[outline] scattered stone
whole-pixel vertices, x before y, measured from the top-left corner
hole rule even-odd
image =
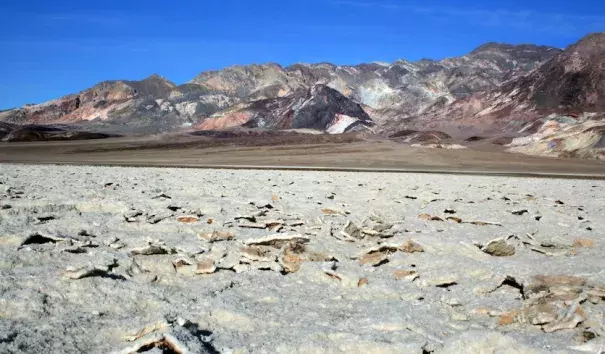
[[[324,273],[329,277],[336,280],[341,281],[342,281],[343,277],[339,274],[332,270],[324,270]]]
[[[49,221],[55,220],[56,218],[55,216],[51,215],[46,215],[42,216],[38,216],[37,218],[39,223],[45,223]]]
[[[173,266],[176,268],[181,268],[181,267],[193,265],[193,262],[185,258],[179,258],[177,259],[172,261]]]
[[[147,352],[152,353],[185,354],[194,353],[217,353],[218,351],[211,343],[211,335],[203,335],[206,333],[210,334],[212,332],[203,331],[195,324],[181,318],[177,318],[166,321],[161,321],[153,325],[146,327],[134,335],[124,337],[126,341],[135,342],[130,346],[115,354],[127,354]]]
[[[265,221],[265,227],[271,231],[274,232],[278,232],[283,228],[284,222],[282,221],[275,221],[271,220],[273,221]]]
[[[345,215],[345,212],[341,210],[330,208],[324,208],[320,211],[325,215],[332,216],[336,216]]]
[[[399,247],[399,250],[403,252],[408,253],[424,252],[424,248],[419,244],[412,240],[409,240]]]
[[[381,233],[373,229],[368,229],[366,228],[361,230],[361,233],[368,236],[379,236],[380,234]]]
[[[247,228],[260,229],[264,229],[268,226],[264,223],[241,223],[237,225],[237,226],[241,228]]]
[[[279,258],[279,263],[283,268],[286,273],[292,273],[296,272],[300,270],[301,264],[303,262],[302,258],[298,255],[293,253],[287,253]]]
[[[95,237],[95,235],[90,233],[89,231],[83,229],[78,232],[78,236],[85,237]]]
[[[565,203],[560,200],[556,200],[555,203],[555,204],[560,205],[564,205]]]
[[[444,221],[443,219],[437,216],[433,216],[429,214],[420,214],[418,217],[423,220],[434,221]]]
[[[457,223],[461,223],[464,221],[460,218],[451,216],[449,217],[447,217],[446,220],[451,221],[453,221]]]
[[[492,256],[499,257],[508,257],[514,255],[516,251],[515,247],[507,242],[505,238],[501,238],[490,241],[482,248],[482,251]]]
[[[524,209],[520,210],[518,210],[512,211],[513,216],[514,215],[516,215],[520,216],[525,214],[528,213],[528,210]]]
[[[205,240],[209,242],[213,242],[228,241],[235,239],[235,233],[226,231],[212,231],[214,232],[206,233],[202,233],[198,235],[200,238]]]
[[[216,267],[213,260],[211,259],[203,259],[205,260],[198,261],[196,267],[195,273],[198,274],[211,274],[215,272],[217,268]]]
[[[363,287],[368,285],[368,279],[366,278],[360,278],[358,282],[358,287]]]
[[[218,269],[222,269],[233,270],[240,264],[240,254],[236,252],[230,252],[218,262],[217,267]]]
[[[475,225],[480,226],[501,226],[503,225],[499,222],[483,221],[472,221],[470,222],[464,222],[466,223]]]
[[[268,210],[274,209],[274,206],[272,204],[268,203],[266,204],[260,204],[255,206],[259,209],[270,209]]]
[[[594,332],[589,330],[584,330],[574,337],[574,340],[580,343],[585,343],[590,341],[596,338],[597,336],[598,335]]]
[[[195,223],[199,221],[198,217],[196,216],[178,216],[177,219],[178,222],[185,223]]]
[[[159,199],[163,200],[168,199],[172,199],[171,197],[164,193],[160,193],[162,194],[157,195],[151,198],[154,199]]]
[[[381,252],[374,252],[367,254],[363,255],[360,259],[360,264],[363,265],[370,265],[376,267],[388,262],[388,256],[385,254]]]
[[[511,325],[514,323],[519,312],[517,311],[510,311],[499,315],[498,320],[498,325],[502,326],[506,326]]]
[[[268,246],[279,249],[290,242],[307,243],[311,240],[307,237],[299,234],[289,235],[281,234],[277,234],[257,239],[249,240],[245,241],[245,244],[249,246]]]
[[[551,293],[556,293],[565,292],[574,294],[578,294],[582,292],[583,288],[586,284],[586,279],[582,277],[559,275],[537,275],[532,277],[528,283],[523,286],[523,290],[525,298],[531,299],[544,297]]]
[[[595,246],[595,242],[593,240],[586,238],[576,238],[573,242],[572,247],[579,248],[592,248]]]
[[[265,246],[249,246],[241,249],[242,256],[249,261],[256,262],[274,262],[277,258],[277,253],[273,248]]]
[[[143,211],[139,210],[132,210],[124,214],[124,219],[128,222],[134,222],[138,221],[138,217],[142,216],[143,215]]]
[[[446,214],[456,214],[456,210],[448,208],[449,209],[445,209],[444,212]]]
[[[172,214],[170,213],[160,213],[162,214],[158,214],[148,215],[147,220],[148,222],[152,224],[156,224],[162,221],[171,217],[172,217]]]
[[[124,280],[122,276],[111,273],[112,269],[118,266],[116,258],[113,261],[107,264],[103,265],[97,265],[89,264],[84,266],[78,267],[70,267],[63,273],[63,277],[66,279],[76,280],[85,278],[98,276],[101,277],[106,277],[114,279],[119,279]]]
[[[256,216],[252,215],[239,215],[241,216],[237,216],[233,219],[238,220],[246,220],[252,223],[256,223]]]
[[[149,245],[137,248],[132,249],[130,252],[131,255],[158,255],[175,254],[177,251],[161,243],[150,243]]]
[[[361,229],[356,225],[350,221],[347,221],[342,232],[344,234],[348,237],[356,239],[360,239],[363,237],[362,234]]]
[[[411,282],[419,278],[419,274],[417,271],[405,270],[395,270],[393,273],[395,279],[400,280],[404,280],[410,282]]]
[[[207,220],[207,224],[213,224],[214,223],[214,219],[212,218],[208,218]]]
[[[437,287],[446,288],[457,284],[458,280],[457,276],[453,274],[448,274],[440,276],[432,277],[428,277],[420,280],[420,286],[424,288],[426,287],[433,286]]]

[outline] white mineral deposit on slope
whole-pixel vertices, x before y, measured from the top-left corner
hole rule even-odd
[[[345,132],[348,127],[358,121],[358,119],[350,116],[338,114],[335,118],[332,124],[326,131],[330,134],[341,134]]]

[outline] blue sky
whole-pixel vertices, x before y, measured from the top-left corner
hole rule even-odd
[[[412,60],[463,55],[484,42],[531,43],[565,47],[589,32],[605,31],[605,0],[517,0],[503,1],[465,0],[314,0],[300,1],[278,0],[241,0],[141,1],[115,0],[93,1],[5,0],[0,3],[0,48],[0,109],[40,102],[85,89],[100,81],[111,79],[141,79],[156,72],[178,83],[184,83],[202,71],[237,64],[276,62],[286,65],[298,62],[317,62],[326,61],[343,64],[377,61],[391,61],[401,58]]]

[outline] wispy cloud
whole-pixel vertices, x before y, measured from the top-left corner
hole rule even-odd
[[[537,12],[529,10],[483,9],[460,7],[412,5],[380,1],[358,0],[335,0],[330,3],[336,6],[347,6],[357,8],[372,9],[388,11],[398,11],[424,15],[438,21],[451,21],[489,27],[503,27],[521,30],[530,30],[560,34],[569,34],[574,35],[578,32],[605,31],[605,15]]]

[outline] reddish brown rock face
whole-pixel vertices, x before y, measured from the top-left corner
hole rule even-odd
[[[244,112],[237,112],[231,113],[218,118],[208,118],[194,128],[201,130],[217,130],[244,125],[246,123],[250,120],[251,114]]]

